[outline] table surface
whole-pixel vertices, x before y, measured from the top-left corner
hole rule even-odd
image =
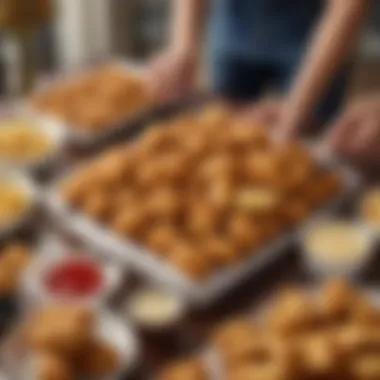
[[[154,336],[139,331],[143,355],[141,365],[135,375],[127,377],[130,379],[146,379],[152,374],[171,361],[197,352],[207,344],[208,336],[217,325],[231,316],[243,313],[253,312],[279,288],[291,283],[307,287],[317,285],[319,280],[309,273],[302,260],[302,256],[296,246],[292,247],[282,257],[242,284],[216,303],[205,308],[190,311],[185,320],[173,332]],[[61,245],[69,251],[79,251],[89,249],[80,242],[80,238],[72,236],[62,230],[51,218],[46,211],[41,210],[37,217],[31,231],[24,232],[20,237],[21,239],[46,240]],[[41,175],[42,183],[47,183],[51,177],[55,176],[65,168],[73,166],[88,156],[74,151],[68,153],[63,164],[46,174]],[[380,259],[374,259],[373,263],[371,263],[357,280],[362,285],[375,286],[380,285],[380,275],[376,272],[380,265]],[[118,300],[119,306],[134,287],[142,282],[135,274],[125,285],[119,296]],[[365,171],[372,183],[376,178],[377,170],[366,164]]]

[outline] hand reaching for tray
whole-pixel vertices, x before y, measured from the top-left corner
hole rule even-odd
[[[373,97],[359,100],[348,106],[341,116],[332,124],[328,138],[328,146],[336,153],[343,156],[368,161],[380,161],[380,97]]]
[[[172,50],[170,50],[155,58],[148,69],[147,82],[148,91],[153,99],[157,102],[168,102],[176,100],[194,89],[196,82],[197,71],[196,64],[196,59],[195,55],[188,52],[183,52]]]

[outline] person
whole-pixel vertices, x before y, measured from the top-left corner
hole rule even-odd
[[[148,78],[151,94],[158,99],[169,101],[194,89],[200,60],[205,24],[208,32],[208,50],[214,90],[223,97],[236,102],[253,102],[259,98],[268,85],[272,85],[281,93],[287,93],[284,111],[277,129],[278,140],[287,139],[297,134],[300,130],[315,114],[319,122],[323,123],[337,111],[343,98],[350,71],[349,54],[365,16],[365,10],[370,0],[211,0],[173,0],[173,19],[168,48],[151,62]]]
[[[371,163],[380,164],[380,96],[370,96],[362,99],[358,100],[347,106],[347,108],[337,119],[331,126],[331,130],[327,139],[327,143],[333,152],[344,157],[354,158],[364,163]]]

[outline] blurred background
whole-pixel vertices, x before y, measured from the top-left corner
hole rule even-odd
[[[50,23],[39,28],[35,41],[37,53],[37,67],[39,73],[45,73],[61,71],[69,71],[106,58],[110,56],[124,56],[136,60],[144,60],[165,43],[166,32],[168,24],[170,0],[55,0],[56,11],[55,16]],[[357,93],[374,91],[380,87],[380,2],[374,2],[374,8],[369,19],[357,53],[356,70],[352,85],[352,93]],[[2,31],[1,44],[1,87],[3,92],[7,77],[10,71],[17,69],[17,56],[6,32]]]

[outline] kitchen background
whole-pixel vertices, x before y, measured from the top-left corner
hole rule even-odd
[[[125,56],[134,60],[144,60],[155,51],[164,44],[168,24],[170,0],[55,0],[57,7],[56,17],[53,23],[40,31],[36,42],[38,49],[38,65],[41,72],[69,71],[106,58],[110,56]],[[380,2],[374,2],[374,8],[370,13],[368,24],[362,37],[357,54],[356,61],[357,70],[353,81],[352,92],[357,93],[366,92],[380,89]],[[5,78],[17,65],[17,56],[11,48],[5,33],[1,43],[2,88],[6,82]]]

